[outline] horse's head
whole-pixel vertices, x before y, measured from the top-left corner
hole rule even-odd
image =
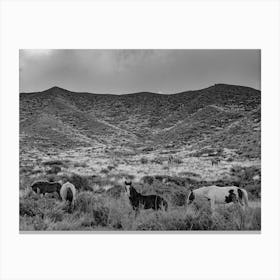
[[[132,182],[130,180],[126,180],[124,182],[125,188],[125,192],[129,197],[130,195],[130,189],[132,186]]]

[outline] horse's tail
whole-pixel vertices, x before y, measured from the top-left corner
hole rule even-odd
[[[67,206],[67,210],[70,214],[73,210],[74,194],[72,189],[69,187],[67,187],[65,194],[65,202]]]
[[[69,201],[71,204],[73,200],[73,193],[71,189],[72,188],[67,188],[66,195],[66,201]]]
[[[241,190],[243,194],[244,202],[246,207],[248,207],[248,194],[246,190],[242,189]]]

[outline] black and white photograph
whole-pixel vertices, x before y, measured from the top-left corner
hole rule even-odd
[[[238,231],[261,232],[261,49],[19,49],[19,231],[25,233],[70,231],[75,232],[179,232]]]
[[[0,279],[11,280],[94,280],[148,280],[239,280],[280,280],[280,275],[280,74],[280,2],[276,0],[198,0],[113,0],[66,0],[60,1],[0,0]]]

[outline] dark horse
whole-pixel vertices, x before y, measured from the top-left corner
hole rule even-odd
[[[35,182],[35,183],[31,185],[32,190],[37,193],[43,194],[50,193],[57,193],[60,197],[60,192],[59,194],[61,187],[62,187],[60,183],[56,182],[52,182],[40,181],[39,182]]]
[[[167,202],[161,197],[157,195],[143,195],[137,192],[135,188],[132,186],[132,182],[129,182],[125,181],[125,189],[128,195],[131,204],[134,210],[138,213],[141,206],[145,209],[152,209],[157,210],[162,209],[167,210],[168,206]]]
[[[219,164],[221,160],[218,158],[215,158],[211,159],[211,162],[212,166],[217,165]]]

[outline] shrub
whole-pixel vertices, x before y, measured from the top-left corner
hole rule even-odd
[[[24,167],[20,167],[20,173],[31,173],[33,169],[33,167],[31,166],[22,166]]]
[[[59,176],[55,174],[49,174],[46,176],[46,180],[50,182],[56,182],[60,180],[60,176]]]
[[[233,176],[235,176],[239,177],[244,181],[248,181],[252,180],[252,178],[256,175],[260,175],[261,171],[260,172],[260,168],[253,166],[248,167],[244,167],[237,165],[236,165],[232,167],[230,171]]]
[[[77,190],[85,190],[83,191],[91,190],[89,176],[85,176],[79,175],[75,173],[73,173],[69,176],[65,175],[62,177],[67,180],[73,184]]]
[[[91,228],[95,227],[96,223],[94,218],[89,214],[86,214],[80,218],[80,226],[83,228]]]
[[[56,165],[53,165],[48,171],[47,169],[47,174],[56,174],[60,172],[62,171],[60,170],[62,170],[60,166]]]
[[[109,212],[109,208],[105,206],[101,205],[98,205],[94,207],[93,212],[93,216],[95,220],[97,226],[98,225],[103,226],[107,226],[108,222]]]
[[[78,193],[76,197],[75,208],[75,210],[86,213],[87,212],[91,212],[93,208],[92,209],[94,202],[95,204],[95,197],[93,193],[88,191],[84,191],[79,193]]]
[[[21,198],[26,198],[32,195],[33,190],[29,187],[24,188],[26,189],[21,189],[19,192],[20,199]]]
[[[39,216],[36,216],[32,218],[30,217],[21,217],[20,220],[20,229],[23,230],[30,230],[43,231],[47,230],[48,226],[48,225],[44,220],[43,218]]]
[[[122,196],[117,200],[113,199],[107,200],[106,205],[108,206],[109,210],[108,225],[112,228],[118,230],[122,229],[123,230],[130,230],[132,226],[133,221],[135,217],[135,214],[128,202],[127,199]]]
[[[178,191],[174,192],[171,196],[171,202],[172,204],[177,206],[181,206],[185,205],[187,198],[187,193],[182,191]]]
[[[145,213],[145,216],[142,212],[137,218],[133,225],[133,229],[138,230],[154,230],[152,231],[159,230],[163,230],[163,228],[159,220],[158,221],[158,216],[155,214],[159,214],[157,213],[151,212],[147,213],[149,214]]]
[[[138,217],[133,223],[133,229],[136,230],[216,230],[260,230],[261,220],[260,209],[256,209],[248,208],[245,213],[238,205],[233,205],[230,207],[219,207],[213,213],[209,207],[204,207],[197,209],[197,207],[193,205],[192,207],[178,209],[173,209],[166,212],[164,211],[141,211]]]
[[[252,178],[257,175],[261,178],[261,172],[260,168],[253,166],[248,167],[244,167],[237,165],[236,165],[232,167],[230,171],[232,176],[235,176],[240,182],[240,187],[242,187],[246,189],[249,193],[252,199],[253,198],[260,198],[261,194],[261,184],[260,180],[256,181]]]
[[[47,230],[58,231],[64,230],[65,231],[70,231],[80,230],[82,229],[81,224],[83,220],[83,219],[77,217],[77,216],[68,214],[64,216],[63,220],[56,223],[53,223],[49,222],[48,225]]]
[[[116,185],[111,188],[107,190],[107,194],[112,197],[116,199],[120,198],[122,191],[123,187],[120,185]]]
[[[261,230],[261,208],[259,207],[255,208],[249,208],[246,210],[245,221],[245,230]]]
[[[183,162],[183,160],[179,158],[173,158],[172,161],[173,163],[178,164],[182,164]]]
[[[261,197],[261,184],[256,182],[255,182],[251,184],[249,184],[245,187],[248,192],[249,196],[250,199],[259,198]]]
[[[141,180],[144,184],[148,184],[151,185],[154,181],[154,177],[152,176],[143,176]]]
[[[179,177],[175,176],[166,176],[165,181],[166,183],[170,183],[175,184],[175,185],[184,187],[187,183],[188,184],[195,182],[195,180],[188,178]]]
[[[77,195],[75,206],[75,210],[78,211],[91,214],[94,219],[96,223],[96,225],[106,226],[107,224],[108,217],[109,211],[108,207],[104,205],[104,201],[99,196],[99,199],[96,199],[95,195],[91,192],[86,191],[88,192],[82,192]]]
[[[144,152],[149,152],[154,150],[154,148],[152,147],[146,147],[141,150]]]
[[[110,172],[108,169],[104,168],[102,169],[101,169],[100,173],[107,174]]]
[[[208,229],[212,226],[211,216],[209,216],[207,212],[201,211],[195,211],[191,208],[187,209],[186,208],[182,209],[175,209],[167,211],[168,212],[162,211],[150,211],[147,213],[144,211],[141,212],[139,216],[134,223],[133,226],[135,230],[164,230],[168,231],[179,230],[203,230]]]
[[[159,157],[153,159],[152,158],[151,163],[159,164],[163,164],[164,160],[163,158]]]
[[[36,168],[34,168],[31,173],[32,175],[36,175],[44,172],[42,169],[38,168],[34,169]]]
[[[190,225],[190,229],[193,230],[213,230],[213,220],[210,213],[210,216],[207,211],[199,211],[198,214],[192,215],[188,214],[187,217],[188,222]]]
[[[141,164],[147,164],[148,163],[148,159],[144,157],[143,156],[140,160]]]
[[[47,165],[51,166],[56,165],[65,165],[66,161],[58,160],[50,160],[42,162],[43,165]]]
[[[48,209],[46,212],[46,216],[50,218],[51,220],[55,222],[62,221],[64,217],[64,209],[60,207],[55,207],[52,209]]]
[[[75,162],[74,165],[74,167],[78,168],[76,167],[81,167],[86,168],[88,165],[84,162]]]
[[[116,168],[114,167],[116,166],[109,166],[111,165],[107,166],[107,169],[110,171]]]
[[[38,216],[42,216],[43,214],[43,213],[39,208],[38,201],[35,200],[31,198],[22,198],[21,200],[20,198],[19,211],[20,216],[31,216],[29,217]]]

